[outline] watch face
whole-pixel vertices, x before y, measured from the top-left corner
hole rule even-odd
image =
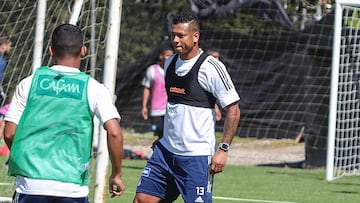
[[[226,144],[222,144],[222,148],[224,149],[228,149],[229,146]]]
[[[229,145],[226,143],[220,143],[219,148],[225,151],[228,151],[229,149]]]

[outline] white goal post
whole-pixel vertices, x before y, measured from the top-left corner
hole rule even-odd
[[[330,94],[329,116],[328,125],[328,143],[327,152],[326,179],[329,181],[345,176],[360,175],[360,0],[337,0],[335,7],[335,15],[333,39],[332,66]]]

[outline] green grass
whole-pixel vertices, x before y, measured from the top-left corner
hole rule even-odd
[[[325,169],[301,169],[273,167],[247,166],[226,166],[225,171],[215,176],[213,192],[214,199],[213,203],[250,202],[272,202],[276,203],[287,202],[320,203],[346,203],[359,202],[360,196],[360,177],[355,176],[342,178],[328,183],[325,179]],[[123,178],[127,187],[124,195],[120,197],[112,198],[107,193],[106,202],[108,203],[123,202],[128,203],[132,202],[138,180],[146,161],[136,160],[124,160],[123,165]],[[13,190],[11,185],[4,185],[4,183],[12,184],[13,179],[6,177],[6,169],[0,169],[0,196],[11,196]],[[5,161],[5,157],[0,157],[0,164]],[[178,203],[183,202],[180,197],[176,202]],[[92,200],[92,193],[90,197]]]

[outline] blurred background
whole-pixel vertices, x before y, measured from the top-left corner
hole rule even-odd
[[[116,105],[122,117],[122,126],[132,131],[142,133],[151,131],[150,122],[142,119],[140,113],[143,87],[141,81],[148,66],[156,62],[160,45],[164,40],[168,40],[172,15],[181,10],[191,10],[199,16],[201,24],[201,47],[205,50],[214,49],[220,52],[220,59],[226,66],[240,95],[241,118],[238,131],[238,137],[250,137],[260,139],[294,139],[305,143],[305,164],[307,168],[324,166],[326,161],[327,130],[330,82],[332,41],[334,18],[334,0],[182,0],[123,0],[122,10],[118,62],[116,77]],[[34,40],[37,0],[0,1],[0,31],[7,34],[13,42],[13,49],[5,58],[9,61],[2,84],[7,96],[2,102],[3,105],[9,102],[17,83],[32,72],[31,68]],[[104,49],[106,36],[107,8],[108,0],[89,0],[84,3],[78,24],[84,32],[89,52],[88,56],[84,58],[82,66],[84,71],[89,73],[99,81],[103,81]],[[52,31],[56,25],[68,21],[74,1],[49,1],[47,5],[45,41],[43,46],[44,52],[42,60],[44,65],[50,65],[52,61],[47,52],[48,40]],[[218,132],[222,131],[223,119],[215,125]]]
[[[204,49],[217,49],[220,53],[220,59],[226,66],[240,95],[241,119],[237,136],[246,137],[286,139],[296,139],[305,143],[306,159],[306,167],[316,167],[325,165],[326,154],[330,80],[333,25],[333,1],[300,1],[254,0],[224,0],[220,1],[202,0],[176,1],[148,1],[124,1],[120,40],[119,65],[117,79],[117,97],[116,104],[122,116],[122,124],[139,132],[149,131],[151,124],[140,117],[142,89],[140,82],[147,66],[155,62],[157,58],[157,47],[164,40],[169,39],[169,27],[172,14],[179,10],[189,9],[198,14],[201,21],[201,35],[200,46]],[[223,121],[219,121],[216,127],[217,132],[222,130]]]

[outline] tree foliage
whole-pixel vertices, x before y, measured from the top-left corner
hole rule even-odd
[[[120,35],[119,54],[119,66],[127,65],[135,62],[140,57],[152,51],[168,36],[167,17],[168,14],[177,10],[188,9],[187,1],[163,0],[154,2],[150,1],[140,2],[136,3],[136,1],[128,0],[130,1],[124,1],[122,11],[121,31]]]

